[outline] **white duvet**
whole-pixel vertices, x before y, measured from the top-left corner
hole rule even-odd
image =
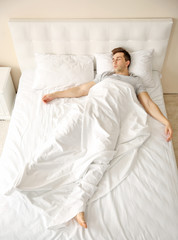
[[[32,203],[42,209],[51,219],[47,225],[52,228],[58,228],[62,227],[78,213],[84,211],[89,200],[91,202],[101,197],[110,191],[123,180],[127,177],[131,170],[133,169],[139,153],[139,147],[146,141],[150,134],[147,122],[147,115],[138,101],[133,88],[130,84],[108,78],[92,87],[84,104],[79,104],[68,111],[67,115],[63,116],[57,123],[52,134],[41,144],[33,154],[31,161],[27,163],[23,171],[16,179],[14,184],[10,190],[9,194],[15,189],[17,189],[25,194]],[[54,112],[52,117],[58,118]]]
[[[81,206],[86,204],[85,215],[88,227],[87,229],[82,228],[75,220],[60,219],[58,214],[62,211],[59,200],[63,203],[73,193],[70,189],[82,192],[76,183],[59,185],[58,192],[53,181],[54,191],[47,189],[47,185],[42,187],[40,191],[35,191],[34,178],[31,186],[34,191],[25,191],[19,188],[28,183],[21,180],[25,169],[33,166],[41,151],[45,149],[57,133],[56,128],[61,134],[60,127],[65,125],[68,132],[73,134],[66,135],[70,141],[66,147],[71,147],[76,153],[80,152],[78,132],[81,128],[82,118],[88,97],[69,99],[58,99],[46,105],[40,100],[47,91],[35,91],[30,88],[33,78],[33,72],[23,72],[15,105],[2,155],[0,159],[0,239],[14,240],[35,239],[42,240],[46,239],[51,240],[125,240],[178,240],[178,187],[177,170],[171,142],[166,143],[163,125],[149,116],[148,117],[133,94],[133,106],[143,114],[136,115],[143,119],[143,123],[148,121],[149,131],[147,125],[139,125],[139,129],[134,130],[135,136],[142,132],[142,137],[132,138],[128,145],[128,140],[132,133],[124,136],[122,132],[129,131],[124,129],[130,121],[130,131],[134,125],[133,118],[126,117],[123,123],[119,121],[120,130],[114,157],[106,167],[107,169],[96,187],[94,181],[91,189],[96,190],[88,202],[85,194],[81,196],[74,194],[79,200],[73,199],[77,203],[81,198]],[[165,113],[159,74],[153,70],[153,77],[155,84],[154,88],[148,89],[150,95],[161,109]],[[132,87],[127,86],[122,94],[128,97],[122,99],[122,110],[127,111],[124,116],[133,113],[134,109],[129,113],[125,107],[131,97]],[[92,88],[90,94],[97,94],[99,84]],[[125,153],[116,158],[120,146]],[[98,172],[90,171],[92,177]],[[100,167],[92,162],[91,167]],[[118,144],[121,139],[124,140],[124,144]],[[77,158],[72,158],[74,164]],[[81,169],[86,169],[82,164]],[[108,81],[109,87],[109,92],[111,85]],[[44,170],[38,173],[44,174]],[[77,181],[80,185],[83,181]],[[5,191],[8,195],[2,195]],[[117,94],[122,92],[118,89]],[[97,119],[101,123],[102,119]],[[78,179],[79,175],[74,175]],[[86,190],[91,190],[87,186]],[[113,89],[117,87],[112,85]],[[105,99],[103,94],[103,103]]]

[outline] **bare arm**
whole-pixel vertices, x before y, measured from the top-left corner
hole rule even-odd
[[[94,84],[95,86],[95,82],[94,81],[90,81],[90,82],[82,84],[78,86],[67,89],[63,91],[60,91],[49,94],[43,96],[42,101],[43,99],[43,102],[47,103],[57,98],[75,98],[84,96],[88,95],[88,93],[90,89]]]
[[[147,92],[143,92],[138,95],[138,99],[143,106],[147,113],[149,114],[154,118],[160,122],[165,125],[165,133],[167,137],[167,141],[170,141],[172,138],[172,128],[170,123],[167,118],[163,115],[158,106],[154,103],[150,97]]]

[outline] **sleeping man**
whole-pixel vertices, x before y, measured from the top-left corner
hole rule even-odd
[[[147,113],[160,122],[165,126],[165,130],[166,140],[169,141],[172,139],[172,128],[170,123],[166,117],[162,113],[158,107],[151,99],[142,83],[140,78],[129,73],[129,66],[131,62],[131,58],[129,53],[125,49],[121,48],[116,48],[112,50],[113,57],[112,57],[114,72],[105,72],[99,76],[97,76],[94,80],[84,84],[62,91],[60,91],[45,95],[42,99],[45,104],[57,98],[75,98],[84,96],[88,95],[90,88],[99,82],[109,77],[117,81],[117,80],[127,82],[133,86],[138,99],[144,108]],[[87,228],[87,224],[86,224],[84,216],[84,212],[79,212],[75,218],[80,225]]]

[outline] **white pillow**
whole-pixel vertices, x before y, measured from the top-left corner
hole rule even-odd
[[[144,85],[146,87],[154,87],[154,83],[152,79],[152,61],[153,49],[149,49],[151,50],[143,50],[137,51],[130,53],[131,57],[131,64],[129,68],[129,72],[132,73],[137,76],[141,77]],[[112,54],[108,53],[104,54],[95,54],[96,64],[96,68],[97,74],[101,74],[106,71],[114,71],[112,63]]]
[[[88,82],[94,79],[94,72],[93,59],[91,56],[79,55],[61,55],[47,54],[43,54],[35,53],[36,68],[35,73],[35,78],[33,84],[33,89],[48,89],[56,87],[60,88],[64,88],[70,87],[84,83]]]

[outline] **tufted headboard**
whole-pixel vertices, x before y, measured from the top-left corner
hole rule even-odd
[[[164,60],[172,26],[172,19],[99,19],[91,20],[93,19],[67,20],[36,20],[10,19],[9,24],[17,56],[21,71],[35,67],[34,56],[34,52],[43,53],[68,54],[90,54],[110,52],[114,47],[124,47],[130,52],[143,49],[154,49],[153,70],[161,71]]]

